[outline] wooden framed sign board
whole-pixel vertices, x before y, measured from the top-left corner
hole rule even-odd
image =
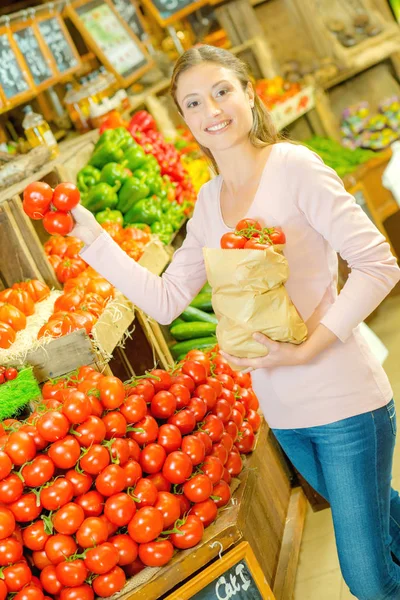
[[[26,66],[23,57],[18,48],[9,27],[4,27],[0,29],[0,87],[1,91],[0,96],[0,111],[4,110],[5,106],[9,107],[13,105],[26,100],[34,95],[34,85],[29,73],[26,69]]]
[[[145,48],[129,26],[122,19],[110,0],[76,0],[65,9],[87,44],[98,57],[101,62],[112,71],[121,85],[128,86],[152,66],[152,61]]]
[[[248,542],[242,542],[231,551],[202,571],[190,581],[168,596],[165,600],[228,600],[232,599],[237,600],[276,600],[268,584],[253,552]]]
[[[59,75],[65,76],[75,71],[80,67],[81,63],[79,55],[71,38],[63,20],[60,15],[50,12],[37,19],[38,27],[57,73]]]
[[[143,20],[141,18],[138,6],[135,4],[134,0],[112,0],[112,3],[122,19],[130,28],[136,36],[136,37],[142,41],[147,35]]]
[[[208,0],[143,0],[143,3],[148,9],[160,25],[161,27],[165,27],[182,18],[190,14],[206,4]]]
[[[12,26],[13,37],[19,50],[23,56],[24,60],[36,87],[40,91],[45,87],[52,85],[57,81],[57,72],[51,59],[46,45],[44,43],[37,25],[32,21],[25,21]]]

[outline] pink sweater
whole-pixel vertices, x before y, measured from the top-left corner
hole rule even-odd
[[[274,146],[267,162],[253,203],[246,216],[258,219],[266,226],[281,226],[286,234],[287,242],[284,253],[289,263],[290,275],[286,287],[295,306],[307,324],[310,333],[321,322],[340,339],[306,365],[256,370],[252,375],[253,385],[270,428],[299,428],[326,424],[382,407],[392,398],[392,391],[384,370],[372,354],[357,327],[381,302],[400,279],[400,271],[386,241],[355,201],[345,190],[339,177],[316,155],[304,147],[281,142]],[[220,176],[205,184],[200,192],[193,217],[188,224],[186,240],[161,278],[155,276],[128,257],[105,232],[80,254],[83,258],[139,307],[162,324],[168,324],[182,312],[206,282],[202,247],[218,247],[221,236],[229,230],[222,218],[219,195],[222,181]],[[351,273],[341,293],[337,297],[337,252],[349,263]]]

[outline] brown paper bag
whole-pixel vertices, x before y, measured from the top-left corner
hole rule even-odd
[[[267,354],[266,347],[255,341],[251,336],[256,332],[262,332],[273,340],[298,344],[305,340],[307,333],[307,328],[290,299],[284,284],[287,280],[289,273],[288,263],[277,247],[270,246],[266,250],[224,249],[203,248],[208,281],[212,288],[212,303],[218,322],[216,333],[219,346],[224,351],[237,357],[256,358]]]

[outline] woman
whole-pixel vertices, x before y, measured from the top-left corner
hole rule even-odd
[[[353,594],[361,600],[400,599],[400,569],[394,561],[400,554],[400,498],[390,487],[392,459],[396,430],[396,420],[391,388],[384,371],[369,350],[357,327],[379,304],[400,279],[400,271],[387,243],[355,201],[344,189],[340,179],[314,154],[302,146],[279,141],[269,116],[253,88],[247,66],[228,52],[208,45],[188,50],[178,61],[173,74],[171,91],[181,115],[220,175],[201,188],[185,241],[162,278],[152,275],[128,257],[101,228],[90,213],[80,206],[73,212],[77,223],[73,233],[87,244],[81,256],[137,305],[160,323],[168,324],[182,312],[206,282],[202,247],[219,247],[220,238],[245,216],[258,219],[266,226],[282,226],[287,238],[285,250],[291,274],[286,286],[291,298],[308,327],[309,337],[301,346],[273,342],[259,333],[256,338],[266,349],[267,356],[251,360],[229,358],[242,368],[254,368],[253,383],[267,421],[290,459],[312,486],[330,501],[342,573]],[[337,298],[337,251],[348,262],[352,270],[345,286]]]

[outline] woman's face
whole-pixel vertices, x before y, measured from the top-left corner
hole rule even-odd
[[[191,68],[179,76],[177,87],[177,99],[184,119],[198,143],[207,148],[213,153],[228,149],[242,142],[247,139],[253,123],[252,107],[254,103],[254,94],[251,84],[245,92],[240,82],[232,71],[211,62],[207,62]]]

